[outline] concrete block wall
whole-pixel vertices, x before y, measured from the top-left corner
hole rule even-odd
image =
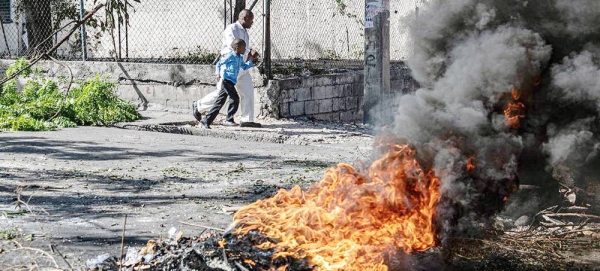
[[[305,116],[319,120],[348,122],[362,119],[362,110],[360,106],[363,94],[363,72],[347,72],[349,73],[316,76],[279,80],[280,95],[278,100],[279,112],[278,117],[284,118]]]
[[[364,85],[364,74],[362,70],[344,73],[306,77],[300,77],[276,80],[271,80],[261,95],[261,115],[282,118],[306,117],[319,120],[339,122],[362,122],[364,117],[363,107]],[[394,111],[388,109],[395,106],[393,102],[400,95],[414,91],[418,88],[418,84],[411,76],[407,67],[402,65],[391,70],[391,92],[383,94],[384,98],[379,108],[386,107],[392,115]]]

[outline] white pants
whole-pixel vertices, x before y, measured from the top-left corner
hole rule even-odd
[[[241,115],[240,122],[254,122],[254,99],[253,86],[252,79],[248,71],[241,71],[238,75],[237,81],[236,88],[240,97],[240,103]],[[197,108],[200,113],[203,113],[211,109],[215,102],[218,96],[219,92],[221,88],[222,79],[217,83],[216,90],[208,94],[199,100],[197,102]]]
[[[254,101],[253,84],[251,76],[248,71],[240,71],[237,81],[236,88],[240,97],[240,107],[241,113],[240,122],[254,122]]]

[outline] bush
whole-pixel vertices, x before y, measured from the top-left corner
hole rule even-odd
[[[60,90],[57,83],[51,79],[42,77],[40,73],[34,70],[27,70],[22,74],[27,81],[19,91],[17,87],[17,79],[13,79],[0,86],[0,130],[27,131],[53,130],[66,127],[74,127],[78,125],[110,125],[114,123],[137,120],[140,116],[134,106],[118,98],[115,94],[116,85],[98,76],[92,79],[86,80],[69,92],[66,96]],[[7,69],[5,76],[9,76],[16,71],[27,65],[26,60],[20,59]]]

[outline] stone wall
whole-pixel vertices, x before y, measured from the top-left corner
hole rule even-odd
[[[345,73],[275,80],[271,80],[261,95],[261,115],[282,118],[307,117],[313,119],[340,122],[353,122],[362,121],[364,117],[363,106],[364,75],[363,70]],[[392,89],[390,93],[384,93],[381,105],[378,109],[385,107],[389,108],[394,106],[398,96],[415,90],[419,86],[412,78],[408,69],[404,66],[399,66],[391,71]],[[392,115],[394,111],[388,110]]]

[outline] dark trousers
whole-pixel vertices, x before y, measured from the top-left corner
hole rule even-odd
[[[234,85],[231,81],[223,79],[222,86],[214,105],[206,115],[207,123],[208,125],[212,124],[212,123],[217,116],[219,112],[224,105],[228,96],[230,99],[229,105],[227,113],[227,121],[234,121],[234,115],[237,111],[239,106],[240,99]]]

